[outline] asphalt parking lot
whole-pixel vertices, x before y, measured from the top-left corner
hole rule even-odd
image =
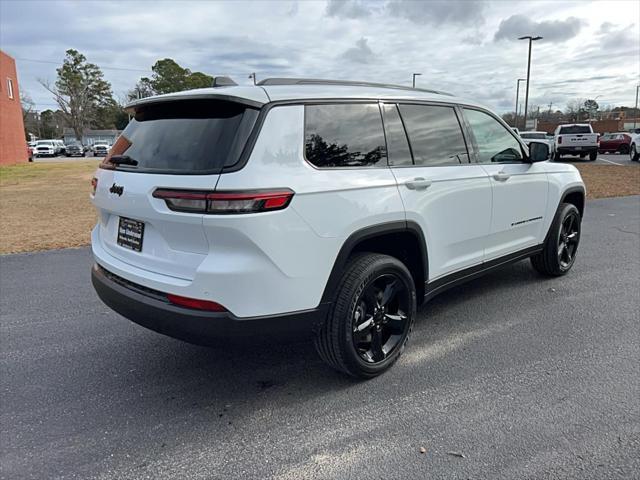
[[[109,311],[98,299],[89,284],[90,254],[88,248],[0,257],[1,323],[0,365],[2,378],[0,462],[1,478],[132,478],[256,479],[399,478],[578,478],[582,479],[637,478],[640,466],[640,196],[588,201],[577,265],[567,277],[542,280],[525,261],[442,294],[421,310],[410,345],[398,364],[386,374],[367,382],[355,382],[325,368],[307,344],[269,345],[260,348],[210,349],[193,346],[150,332]]]

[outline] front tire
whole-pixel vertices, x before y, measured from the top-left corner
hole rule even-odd
[[[319,356],[332,368],[352,376],[363,379],[372,378],[382,373],[392,366],[402,353],[410,335],[416,313],[416,291],[412,277],[406,266],[396,258],[385,255],[370,253],[364,253],[353,257],[349,262],[339,283],[335,300],[323,326],[317,332],[314,343]]]
[[[579,212],[575,205],[567,203],[563,203],[559,207],[546,239],[542,252],[531,257],[532,266],[540,273],[547,276],[560,276],[565,274],[570,270],[574,263],[580,239],[581,227],[581,217]]]

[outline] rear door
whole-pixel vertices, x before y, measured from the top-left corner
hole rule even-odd
[[[473,158],[474,163],[483,168],[489,176],[492,187],[492,215],[490,232],[486,239],[485,248],[485,262],[541,243],[544,235],[542,228],[547,210],[548,184],[545,162],[531,163],[526,162],[522,147],[511,130],[487,112],[477,109],[463,108],[464,116],[471,132],[474,153]]]
[[[480,165],[470,164],[468,151],[456,110],[453,106],[414,104],[397,104],[384,103],[383,108],[389,160],[405,207],[407,220],[417,222],[424,232],[427,245],[429,268],[429,281],[483,261],[483,248],[486,236],[489,232],[491,209],[491,187],[487,174]]]
[[[96,174],[97,186],[93,201],[99,212],[99,221],[91,240],[112,256],[130,265],[149,271],[188,280],[193,277],[197,268],[209,249],[209,244],[203,229],[203,215],[198,212],[198,205],[194,203],[192,212],[170,210],[165,199],[154,198],[153,193],[158,189],[214,191],[222,169],[238,162],[249,135],[256,121],[258,110],[239,103],[209,99],[175,101],[149,105],[138,109],[133,119],[116,142]],[[189,203],[188,199],[178,200]]]

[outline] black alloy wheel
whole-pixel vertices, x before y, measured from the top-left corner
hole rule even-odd
[[[317,352],[324,362],[336,370],[358,378],[367,379],[379,375],[392,366],[402,353],[410,336],[416,313],[416,290],[413,277],[405,264],[395,257],[376,253],[358,253],[351,258],[344,270],[336,289],[333,304],[324,322],[317,330],[314,341]]]
[[[579,240],[579,230],[580,220],[577,212],[571,212],[563,219],[560,232],[558,239],[558,259],[561,269],[568,270],[574,262]]]
[[[404,339],[408,331],[411,299],[410,294],[400,278],[393,274],[383,274],[371,281],[365,288],[357,302],[352,321],[353,335],[353,344],[360,357],[367,363],[378,363],[383,361],[397,349]]]

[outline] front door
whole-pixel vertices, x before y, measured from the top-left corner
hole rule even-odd
[[[525,158],[522,145],[515,137],[512,131],[487,112],[475,109],[464,108],[464,115],[472,133],[475,154],[474,159],[488,174],[492,187],[492,215],[490,231],[485,243],[485,261],[489,261],[542,243],[544,237],[543,226],[547,211],[548,181],[544,162],[530,163]]]

